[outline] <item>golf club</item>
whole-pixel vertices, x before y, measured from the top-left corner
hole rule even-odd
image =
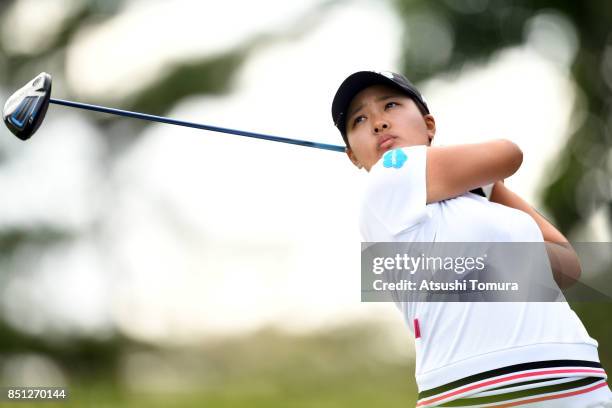
[[[87,110],[151,121],[242,136],[315,148],[340,152],[344,152],[346,147],[269,135],[208,125],[141,113],[51,98],[52,78],[48,73],[43,72],[12,95],[5,104],[3,112],[3,120],[10,131],[22,140],[27,140],[37,131],[45,117],[49,103]]]
[[[49,103],[122,116],[151,121],[242,136],[315,148],[340,152],[344,152],[346,147],[340,146],[275,136],[184,121],[158,116],[81,103],[51,98],[52,76],[43,72],[12,95],[5,104],[3,112],[3,120],[10,131],[22,140],[27,140],[37,131],[45,117]],[[484,197],[485,195],[481,187],[470,191]]]

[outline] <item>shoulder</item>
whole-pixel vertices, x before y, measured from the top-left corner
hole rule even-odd
[[[429,217],[426,208],[426,176],[425,172],[426,146],[414,146],[396,149],[384,153],[380,160],[371,168],[364,193],[362,204],[362,227],[365,222],[366,230],[374,230],[383,229],[393,236],[400,232],[413,227]]]

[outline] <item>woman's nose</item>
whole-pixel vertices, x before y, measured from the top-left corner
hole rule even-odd
[[[375,133],[378,133],[389,128],[389,124],[385,121],[379,121],[375,123],[374,130]]]

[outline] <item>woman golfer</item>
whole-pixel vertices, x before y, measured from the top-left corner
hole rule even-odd
[[[339,86],[332,105],[332,117],[347,146],[346,153],[354,165],[369,172],[368,182],[360,217],[361,231],[365,242],[545,242],[556,282],[562,288],[570,285],[580,276],[580,265],[572,248],[561,233],[523,200],[504,185],[502,180],[514,174],[522,163],[522,152],[515,144],[507,140],[439,147],[430,147],[436,131],[436,123],[420,93],[406,78],[395,73],[362,71],[351,75]],[[396,302],[415,337],[417,354],[415,374],[419,391],[417,407],[540,407],[571,408],[602,407],[612,403],[612,393],[606,382],[606,374],[599,361],[597,342],[589,336],[578,317],[565,302]],[[488,185],[490,200],[470,191]]]

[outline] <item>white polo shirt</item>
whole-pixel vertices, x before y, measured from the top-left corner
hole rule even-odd
[[[599,362],[596,341],[590,337],[578,317],[565,302],[463,302],[396,302],[413,334],[415,333],[414,320],[418,320],[420,336],[415,339],[416,359],[416,379],[420,391],[432,389],[475,374],[517,364],[546,360],[583,360]],[[489,201],[471,192],[455,198],[433,203],[426,204],[426,158],[427,146],[422,145],[393,150],[386,153],[369,173],[360,215],[360,227],[364,242],[543,242],[543,237],[535,221],[524,212]]]

